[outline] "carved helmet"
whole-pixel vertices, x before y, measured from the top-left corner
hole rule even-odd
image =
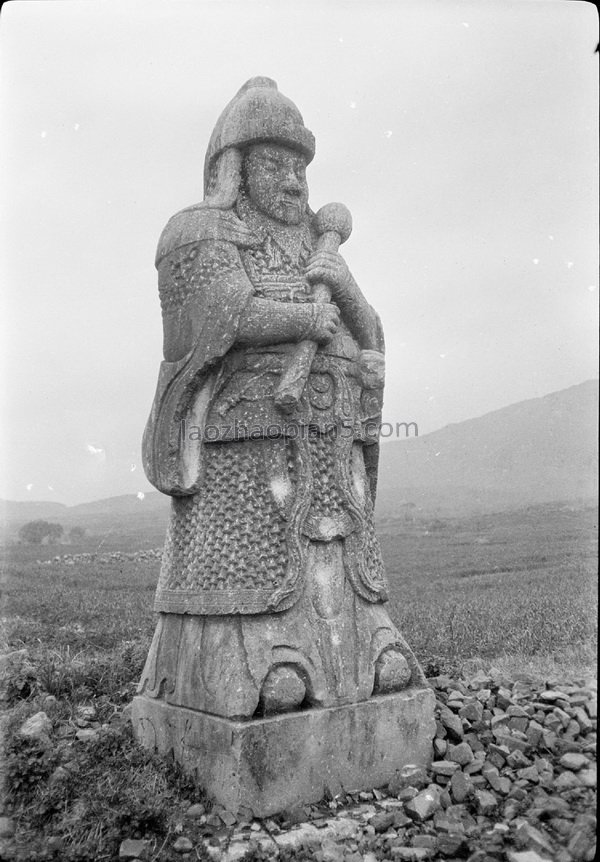
[[[313,134],[305,127],[302,116],[294,103],[279,92],[275,81],[266,77],[254,77],[247,81],[225,108],[219,117],[210,139],[205,159],[204,172],[205,192],[208,187],[211,170],[220,154],[230,148],[241,148],[250,144],[262,142],[275,142],[301,152],[309,162],[313,159],[315,151],[315,142]]]

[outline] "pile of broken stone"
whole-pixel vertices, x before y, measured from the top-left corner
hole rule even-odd
[[[143,562],[162,558],[163,548],[150,549],[131,552],[118,551],[103,553],[92,552],[72,554],[55,555],[53,558],[46,560],[36,560],[37,564],[45,566],[59,564],[67,565],[96,563],[107,564],[107,563],[128,561]]]
[[[493,669],[466,680],[440,676],[428,680],[436,694],[436,731],[431,768],[406,765],[385,789],[344,794],[318,804],[303,806],[266,820],[254,820],[250,811],[233,814],[216,805],[207,809],[201,804],[183,806],[168,851],[184,860],[196,858],[201,847],[216,862],[238,862],[249,854],[251,859],[313,859],[317,862],[375,862],[380,859],[488,862],[591,862],[595,857],[597,687],[596,680],[576,680],[570,683],[541,682],[521,674],[511,678]],[[76,740],[82,745],[103,732],[92,707],[78,707]],[[124,838],[120,847],[120,859],[155,859],[154,841]],[[43,712],[27,720],[20,731],[26,736],[49,732],[52,724]],[[9,817],[0,817],[0,839],[11,838],[15,828]]]
[[[511,678],[493,668],[463,681],[441,676],[428,680],[435,690],[437,727],[432,767],[406,766],[384,790],[346,794],[320,804],[300,807],[264,821],[252,820],[251,814],[236,817],[215,805],[209,812],[200,805],[190,806],[180,821],[172,847],[184,860],[197,857],[191,853],[202,844],[215,862],[238,862],[250,852],[253,859],[313,859],[317,862],[375,862],[380,859],[488,862],[575,862],[595,859],[597,683],[586,679],[569,683],[541,682],[523,674]],[[144,858],[150,846],[140,841],[123,841],[120,858]]]

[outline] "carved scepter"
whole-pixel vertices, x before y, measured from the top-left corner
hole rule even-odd
[[[305,387],[318,346],[315,341],[305,340],[298,344],[290,359],[289,365],[282,374],[274,399],[276,405],[287,413],[297,407]],[[329,203],[319,209],[315,217],[315,228],[319,238],[317,245],[317,250],[336,252],[339,246],[347,240],[352,230],[352,217],[347,207],[340,203]],[[313,303],[328,303],[331,298],[330,288],[325,284],[315,284],[313,291]]]

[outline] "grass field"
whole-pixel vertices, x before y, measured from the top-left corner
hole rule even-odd
[[[391,614],[423,662],[433,656],[462,660],[474,657],[490,659],[506,656],[527,659],[544,657],[568,664],[594,662],[596,645],[597,571],[597,510],[593,508],[572,508],[552,505],[466,519],[407,525],[400,531],[393,525],[383,525],[380,534],[390,584]]]
[[[380,525],[380,537],[390,585],[390,613],[422,662],[440,658],[463,660],[475,657],[490,659],[508,655],[570,657],[592,660],[595,653],[597,590],[596,570],[597,508],[550,505],[474,518],[408,522],[391,520]],[[13,546],[7,550],[4,572],[3,628],[5,649],[92,651],[112,650],[124,642],[146,646],[153,632],[152,603],[160,562],[123,561],[69,566],[59,563],[40,565],[36,560],[53,558],[58,548]],[[98,541],[91,539],[80,551],[94,551]],[[137,548],[133,536],[128,549]]]

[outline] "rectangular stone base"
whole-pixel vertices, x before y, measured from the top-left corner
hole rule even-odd
[[[146,747],[166,755],[171,753],[186,771],[192,774],[211,797],[235,814],[242,806],[251,809],[256,817],[265,817],[294,806],[318,801],[326,795],[385,786],[406,763],[425,765],[431,761],[431,745],[435,730],[433,692],[428,688],[412,689],[376,697],[361,703],[321,709],[317,708],[247,721],[236,721],[172,705],[142,695],[133,699],[132,718],[136,737]]]

